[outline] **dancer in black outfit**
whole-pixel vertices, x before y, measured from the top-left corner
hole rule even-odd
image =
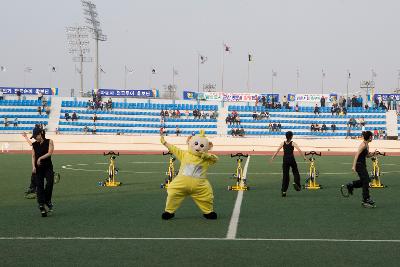
[[[54,146],[53,141],[45,138],[45,131],[39,128],[35,128],[33,131],[32,137],[36,140],[32,145],[32,173],[35,174],[36,181],[35,181],[37,193],[37,199],[42,217],[46,217],[48,212],[52,212],[53,208],[53,205],[51,201],[54,181],[54,176],[53,167],[51,159],[51,155],[53,154]],[[43,183],[46,178],[46,185]]]
[[[303,153],[296,143],[292,141],[293,132],[289,131],[286,134],[286,141],[281,143],[278,149],[272,157],[271,162],[273,161],[276,156],[283,147],[284,150],[283,163],[282,167],[283,171],[283,176],[281,192],[282,197],[286,197],[286,193],[289,185],[289,178],[290,180],[289,173],[290,168],[291,166],[294,177],[294,181],[293,185],[296,191],[300,191],[301,189],[300,180],[300,176],[297,165],[294,155],[294,148],[296,148],[304,158],[304,160],[307,160]]]
[[[358,188],[362,187],[362,206],[368,208],[375,208],[376,206],[374,201],[370,198],[369,191],[369,184],[370,180],[367,168],[366,167],[366,159],[375,155],[375,152],[369,153],[369,143],[373,140],[373,135],[371,131],[366,131],[362,133],[364,141],[360,145],[356,154],[353,161],[352,170],[358,174],[359,179],[351,182],[345,185],[342,185],[342,193],[343,189],[347,189],[348,195],[353,195],[354,188]]]

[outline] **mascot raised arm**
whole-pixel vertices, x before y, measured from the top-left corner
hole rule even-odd
[[[176,211],[186,196],[191,196],[196,204],[202,212],[204,217],[208,219],[217,219],[217,215],[214,211],[213,206],[213,190],[207,178],[207,172],[209,167],[217,162],[218,156],[208,153],[214,145],[207,139],[203,130],[202,129],[198,135],[188,137],[187,142],[188,148],[187,150],[183,150],[167,142],[163,136],[161,136],[161,142],[181,163],[178,175],[172,180],[167,189],[168,194],[166,204],[165,211],[162,215],[162,219],[167,220],[173,218]]]

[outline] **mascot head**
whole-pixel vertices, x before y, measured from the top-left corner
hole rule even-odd
[[[187,142],[189,151],[194,154],[202,153],[206,153],[210,150],[211,150],[213,146],[212,142],[209,142],[209,141],[205,135],[205,131],[204,130],[200,130],[200,133],[197,135],[188,137]]]

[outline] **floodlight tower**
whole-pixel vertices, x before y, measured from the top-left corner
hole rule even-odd
[[[96,5],[94,4],[90,1],[86,0],[82,0],[82,2],[86,23],[90,25],[88,28],[92,31],[92,36],[96,43],[95,46],[95,62],[96,66],[95,73],[95,90],[99,89],[99,41],[105,41],[107,40],[107,36],[102,33],[102,31],[100,27],[100,23],[98,20],[98,14],[96,9]]]
[[[92,62],[92,57],[85,56],[90,53],[89,44],[88,34],[87,32],[88,28],[80,26],[76,26],[72,27],[66,27],[66,30],[68,42],[68,49],[70,54],[74,55],[73,60],[75,62],[80,62],[80,68],[78,71],[75,66],[75,72],[78,72],[80,75],[80,95],[82,96],[84,95],[83,88],[83,62]]]

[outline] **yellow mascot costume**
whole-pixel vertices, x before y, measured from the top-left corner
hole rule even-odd
[[[162,215],[162,219],[167,220],[173,218],[176,211],[186,196],[191,196],[194,201],[203,213],[203,216],[208,219],[217,219],[217,215],[213,209],[213,190],[207,178],[207,172],[209,167],[218,161],[218,156],[208,153],[213,145],[206,137],[203,130],[201,130],[199,135],[189,137],[187,141],[188,147],[188,151],[182,150],[175,146],[166,142],[164,137],[161,135],[161,142],[181,163],[178,175],[176,176],[168,186],[167,191],[168,194],[165,211]]]

